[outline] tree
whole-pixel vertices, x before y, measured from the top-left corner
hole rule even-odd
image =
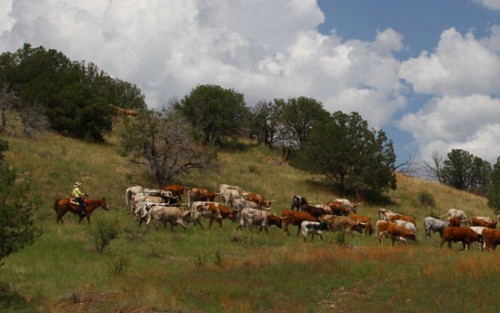
[[[488,201],[488,206],[494,209],[494,210],[498,215],[500,212],[500,157],[498,157],[492,171],[491,176],[491,186],[487,195]]]
[[[490,184],[491,171],[491,166],[489,162],[485,161],[480,158],[475,156],[464,150],[458,149],[452,149],[451,153],[448,153],[447,158],[443,163],[443,167],[441,171],[441,176],[444,183],[457,189],[468,191],[483,195],[486,195]]]
[[[329,115],[327,111],[323,109],[322,104],[315,99],[303,97],[288,99],[282,110],[281,116],[280,120],[286,130],[284,131],[290,135],[281,135],[284,140],[289,139],[297,142],[299,147],[301,146],[311,130],[317,122],[327,119]]]
[[[324,175],[325,179],[332,185],[333,189],[344,196],[362,194],[366,196],[375,197],[379,196],[381,192],[389,188],[396,189],[396,179],[394,171],[394,164],[396,159],[392,144],[383,130],[376,131],[368,128],[368,124],[358,113],[354,112],[348,115],[339,111],[332,114],[330,118],[321,123],[316,123],[312,128],[301,149],[291,160],[292,165],[313,173]]]
[[[443,180],[441,176],[441,173],[443,165],[443,156],[436,151],[433,151],[431,158],[431,163],[425,162],[424,163],[424,171],[425,175],[430,178],[436,180],[442,184]]]
[[[180,103],[175,103],[174,108],[182,113],[186,119],[191,125],[195,131],[196,137],[203,142],[214,144],[219,144],[224,136],[232,138],[241,133],[244,128],[248,126],[246,123],[249,112],[245,104],[243,94],[238,93],[231,89],[225,89],[216,85],[199,85],[191,91],[191,93],[183,98]]]
[[[0,133],[5,132],[7,125],[7,112],[11,110],[15,107],[15,102],[16,104],[17,97],[13,91],[9,90],[7,83],[0,80],[0,116],[1,120],[0,127]]]
[[[157,112],[151,111],[143,112],[135,119],[129,119],[120,129],[119,134],[123,151],[128,154],[132,154],[136,158],[139,156],[144,157],[147,161],[151,171],[160,185],[170,183],[174,177],[188,172],[194,169],[205,169],[215,166],[216,154],[209,149],[198,144],[191,138],[189,125],[181,113],[173,109],[169,111]]]
[[[254,138],[268,146],[272,147],[279,134],[280,129],[281,127],[280,118],[284,105],[284,101],[276,98],[273,102],[259,101],[254,108],[251,109],[251,118],[250,133]]]
[[[20,182],[16,182],[16,176],[14,172],[8,168],[4,161],[0,161],[0,267],[3,263],[2,260],[7,256],[21,249],[26,245],[34,242],[35,238],[41,234],[41,230],[34,225],[33,212],[36,208],[34,202],[24,196],[28,193],[28,184]],[[3,151],[7,149],[8,145],[4,141],[0,140],[0,155],[3,155]]]
[[[24,113],[23,122],[30,123],[40,116],[40,121],[36,125],[46,125],[47,120],[52,129],[62,134],[91,141],[102,142],[105,134],[111,131],[113,117],[117,106],[138,109],[145,109],[144,97],[134,85],[112,78],[101,70],[94,63],[73,62],[63,54],[53,49],[46,50],[42,47],[34,48],[27,44],[14,53],[7,52],[0,55],[0,80],[6,82],[19,97],[19,102],[22,106],[17,107]],[[25,131],[32,132],[30,128],[25,127]],[[37,114],[26,114],[30,112],[37,112]]]

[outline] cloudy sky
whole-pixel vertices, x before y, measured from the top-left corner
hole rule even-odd
[[[17,51],[24,43],[58,50],[73,60],[92,62],[109,74],[137,85],[144,92],[149,107],[156,108],[183,97],[199,84],[215,84],[243,93],[249,107],[259,101],[303,96],[318,99],[328,111],[359,112],[373,127],[384,129],[393,141],[400,163],[412,157],[415,161],[428,160],[434,151],[444,155],[453,149],[463,149],[494,164],[500,153],[500,0],[337,0],[35,0],[0,0],[0,52]]]

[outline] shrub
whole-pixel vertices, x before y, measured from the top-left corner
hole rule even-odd
[[[419,206],[424,208],[428,207],[433,208],[436,206],[436,202],[434,197],[433,196],[433,195],[426,191],[423,191],[419,193],[418,198]]]
[[[118,228],[116,227],[117,223],[105,220],[98,220],[94,226],[90,228],[90,235],[95,247],[98,252],[102,253],[104,249],[118,234]]]

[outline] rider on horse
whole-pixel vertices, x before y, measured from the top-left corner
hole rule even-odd
[[[73,186],[72,195],[78,203],[79,205],[79,209],[78,214],[80,217],[84,217],[85,215],[84,210],[85,204],[84,206],[84,201],[82,196],[87,196],[87,194],[83,193],[80,189],[81,183],[77,181],[78,182],[75,182]]]

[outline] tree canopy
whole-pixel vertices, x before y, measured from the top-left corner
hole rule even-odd
[[[441,171],[442,182],[457,189],[468,191],[482,195],[486,195],[490,186],[492,169],[490,163],[479,158],[462,149],[452,149],[452,150],[444,161]]]
[[[377,131],[368,128],[368,123],[357,113],[346,114],[339,111],[334,113],[322,123],[316,123],[306,138],[301,149],[291,160],[292,165],[307,171],[323,175],[327,181],[337,191],[342,195],[353,195],[378,196],[383,191],[389,188],[396,189],[396,179],[394,171],[395,155],[391,141],[386,136],[385,132],[381,130]]]
[[[491,176],[491,186],[488,192],[487,199],[488,197],[488,205],[492,208],[493,208],[496,213],[500,213],[500,157],[498,157],[492,171]]]
[[[0,80],[9,85],[11,90],[17,94],[19,99],[16,109],[22,111],[35,111],[46,117],[51,128],[60,133],[82,139],[93,141],[103,141],[104,135],[111,130],[113,117],[117,106],[138,109],[146,109],[143,95],[138,88],[131,84],[112,78],[101,70],[94,63],[76,62],[72,61],[63,54],[53,49],[46,50],[42,47],[34,48],[27,44],[14,53],[8,52],[0,54]]]
[[[10,169],[2,158],[0,160],[0,265],[1,267],[3,258],[23,248],[25,245],[33,243],[35,239],[42,231],[34,225],[33,212],[35,209],[34,201],[26,198],[28,184],[20,182],[16,182],[16,176],[14,171]],[[8,144],[4,141],[0,139],[0,156],[3,156],[3,152],[8,149]]]
[[[174,108],[182,113],[192,126],[195,131],[196,138],[206,143],[217,144],[221,143],[221,139],[225,136],[233,138],[240,134],[248,126],[247,119],[249,115],[249,111],[245,103],[243,94],[238,93],[231,89],[225,89],[216,85],[200,85],[195,88],[179,102],[174,104]]]

